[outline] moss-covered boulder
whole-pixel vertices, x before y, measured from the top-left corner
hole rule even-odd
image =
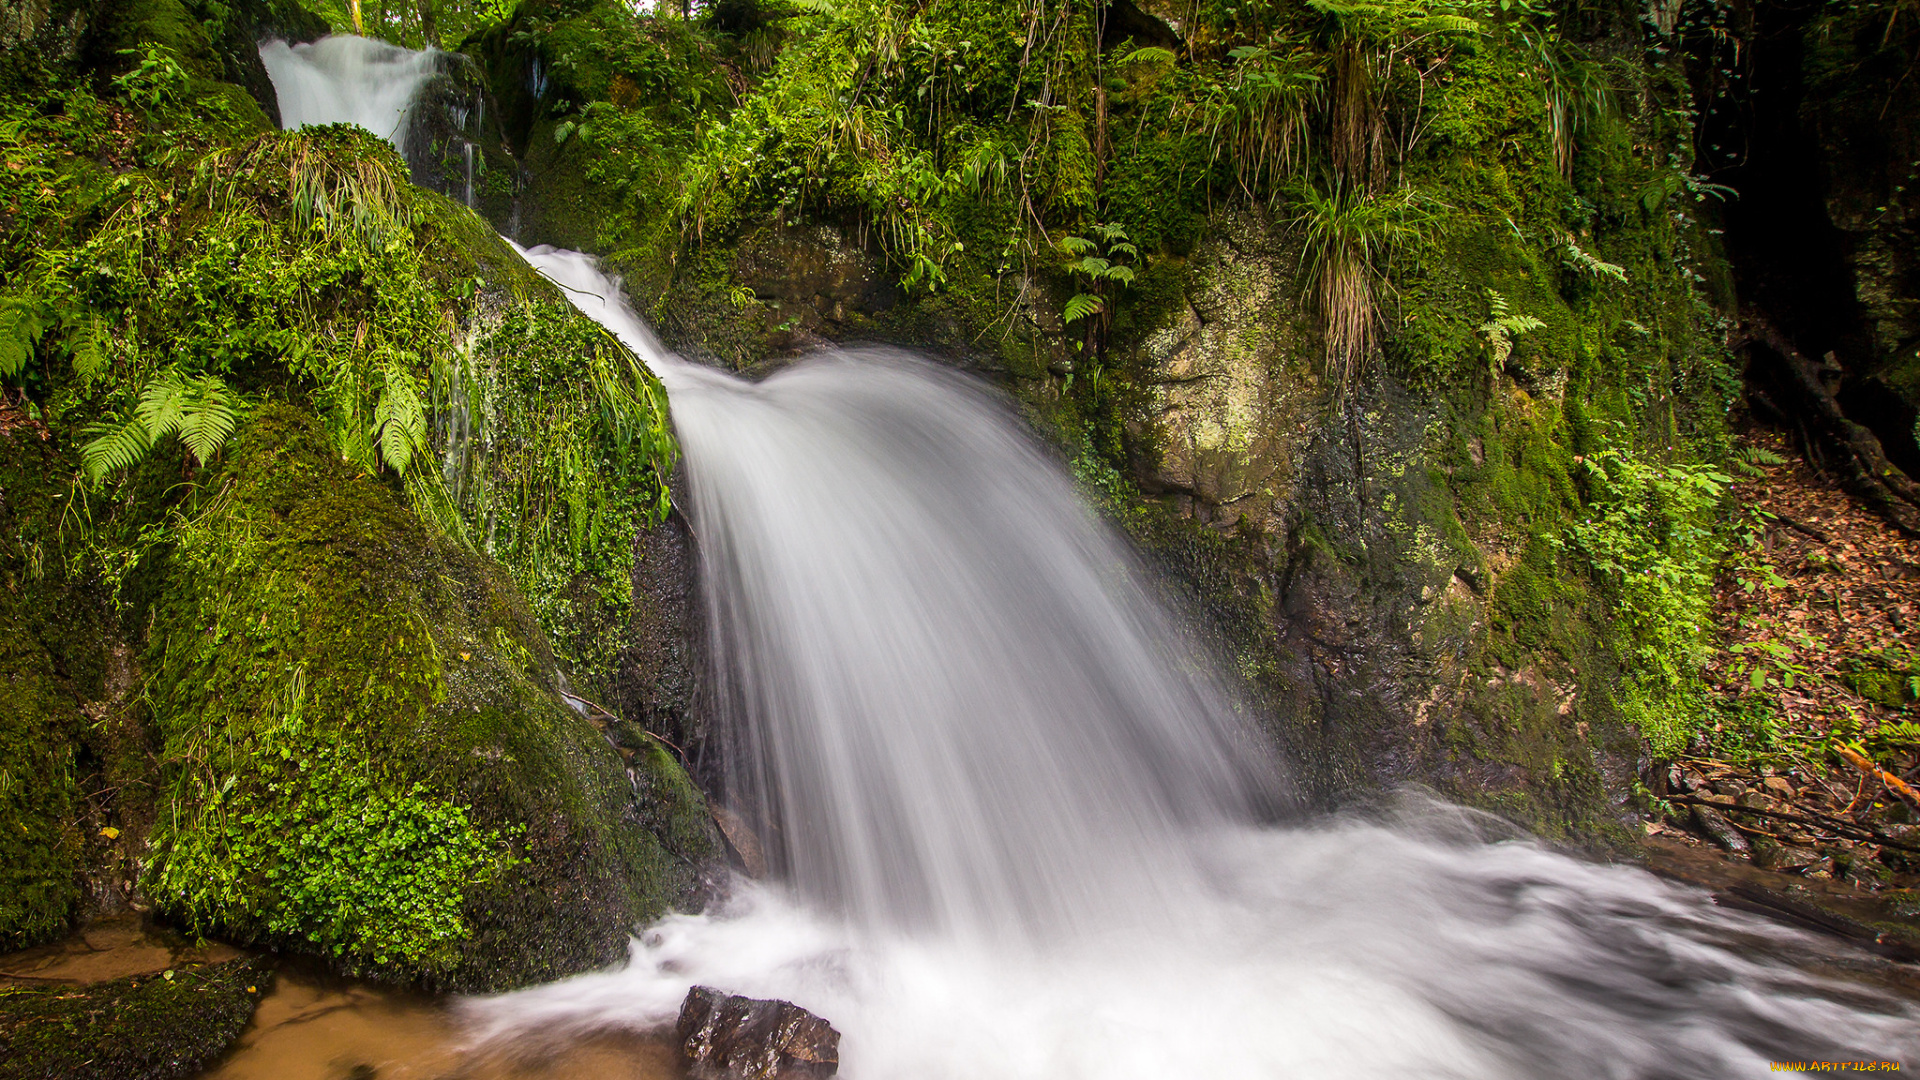
[[[36,944],[63,933],[82,896],[80,873],[86,855],[82,782],[95,763],[87,745],[106,716],[99,708],[108,643],[98,604],[86,588],[70,579],[66,562],[71,552],[58,527],[73,493],[64,481],[65,459],[47,440],[45,426],[33,421],[17,403],[0,400],[0,951]]]
[[[165,1080],[192,1075],[216,1060],[242,1032],[274,975],[269,960],[248,958],[130,977],[86,986],[0,986],[0,1080]]]
[[[646,757],[630,770],[607,737],[556,694],[558,671],[543,634],[500,568],[423,527],[393,483],[344,464],[315,420],[296,405],[264,404],[240,431],[217,487],[223,494],[181,532],[151,614],[149,655],[156,720],[165,737],[170,809],[156,829],[150,892],[163,910],[192,929],[319,953],[354,971],[417,978],[460,989],[495,989],[573,972],[617,958],[634,926],[688,896],[696,863],[713,852],[703,804],[669,759]]]

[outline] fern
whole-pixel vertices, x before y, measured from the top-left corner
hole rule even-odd
[[[0,377],[11,378],[20,374],[33,354],[36,345],[51,322],[51,315],[46,305],[35,300],[12,297],[0,299]]]
[[[382,370],[383,387],[374,411],[374,429],[381,460],[397,474],[404,477],[417,451],[427,445],[426,415],[417,384],[407,366],[396,357],[389,357]]]
[[[210,461],[232,434],[237,424],[239,402],[216,378],[208,377],[212,385],[195,399],[193,408],[185,414],[178,435],[198,462],[203,465]]]
[[[1607,277],[1624,284],[1629,280],[1627,272],[1622,266],[1604,261],[1580,248],[1572,234],[1568,232],[1564,252],[1568,262],[1576,269],[1596,277]]]
[[[68,347],[74,371],[84,385],[91,385],[106,375],[111,365],[112,338],[107,321],[98,315],[88,319],[72,332],[69,338]]]
[[[1133,50],[1118,61],[1119,65],[1146,64],[1155,64],[1174,65],[1178,58],[1176,53],[1166,48],[1154,46],[1147,46]]]
[[[82,447],[82,463],[90,481],[97,484],[108,474],[138,464],[160,440],[177,435],[200,466],[208,464],[235,430],[243,403],[217,375],[185,375],[171,369],[150,380],[135,403],[132,417],[123,421],[96,423],[84,430],[92,438]]]
[[[1511,313],[1505,297],[1489,288],[1490,318],[1477,329],[1487,337],[1492,359],[1492,369],[1496,374],[1512,354],[1513,339],[1523,334],[1543,329],[1546,324],[1533,316]]]
[[[1099,297],[1082,293],[1075,295],[1069,299],[1063,310],[1063,322],[1070,323],[1105,311],[1105,304]]]
[[[131,467],[144,458],[151,448],[153,442],[144,425],[136,418],[120,423],[94,423],[83,430],[91,438],[82,449],[83,467],[90,482],[97,483],[109,473]]]
[[[1766,476],[1765,468],[1783,465],[1788,462],[1785,457],[1763,447],[1747,445],[1735,446],[1728,457],[1729,464],[1735,473],[1754,478]]]

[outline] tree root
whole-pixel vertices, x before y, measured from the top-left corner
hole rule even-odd
[[[1837,467],[1865,502],[1900,532],[1920,539],[1920,485],[1889,460],[1880,441],[1870,429],[1848,418],[1822,377],[1822,366],[1806,357],[1766,319],[1750,311],[1729,346],[1737,350],[1761,348],[1779,361],[1775,367],[1785,374],[1804,408],[1802,414],[1813,430],[1831,449],[1838,451]]]

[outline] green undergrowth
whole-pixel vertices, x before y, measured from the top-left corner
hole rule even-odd
[[[0,665],[30,706],[8,711],[0,777],[0,939],[17,945],[58,932],[77,908],[76,874],[104,843],[80,832],[81,821],[117,821],[133,799],[150,800],[128,842],[149,843],[139,886],[185,928],[325,956],[343,970],[472,989],[502,988],[610,962],[634,923],[659,912],[686,888],[710,841],[699,797],[672,762],[637,765],[633,780],[605,736],[562,704],[558,689],[600,694],[631,602],[632,534],[668,509],[663,479],[677,453],[658,384],[632,356],[534,275],[475,214],[409,182],[387,144],[350,127],[277,132],[224,70],[208,33],[227,30],[164,3],[105,6],[94,25],[120,35],[105,71],[49,52],[38,65],[10,55],[0,119],[0,440],[31,446],[1,475],[9,537],[0,548]],[[107,764],[96,749],[126,727],[153,739]],[[87,770],[135,770],[82,806]],[[116,649],[129,686],[103,687],[102,655]]]

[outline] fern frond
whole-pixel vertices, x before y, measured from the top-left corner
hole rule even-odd
[[[82,464],[90,483],[98,484],[107,474],[136,465],[151,450],[152,440],[144,424],[136,416],[121,423],[97,423],[88,426],[83,432],[92,437],[82,448]]]
[[[106,320],[96,315],[88,319],[70,335],[69,350],[74,372],[84,385],[90,385],[105,375],[111,366],[112,337]]]
[[[1766,475],[1765,468],[1783,465],[1788,462],[1785,457],[1763,447],[1744,445],[1733,448],[1729,458],[1729,463],[1735,472],[1751,478],[1758,478]]]
[[[167,436],[177,433],[185,423],[189,397],[188,387],[177,372],[170,370],[152,379],[143,390],[135,408],[135,419],[145,427],[150,445]]]
[[[33,354],[34,348],[51,321],[47,306],[34,300],[10,297],[0,300],[0,376],[9,378],[19,374]]]
[[[1063,322],[1071,323],[1103,311],[1105,306],[1101,298],[1087,294],[1077,294],[1070,298],[1063,310]]]
[[[240,410],[240,401],[217,376],[208,375],[195,380],[187,401],[185,415],[178,435],[200,465],[205,466],[224,444],[235,428]]]
[[[1172,65],[1177,63],[1177,54],[1171,50],[1155,46],[1146,46],[1134,50],[1118,60],[1119,65],[1146,64],[1161,64]]]
[[[1566,241],[1565,252],[1570,263],[1576,268],[1597,277],[1607,277],[1622,283],[1628,283],[1628,273],[1622,266],[1604,261],[1580,248],[1570,232]]]
[[[426,445],[426,416],[417,385],[410,371],[396,359],[390,358],[383,369],[383,388],[375,408],[374,423],[375,436],[382,461],[398,475],[405,476],[415,454]]]
[[[1091,240],[1077,236],[1062,237],[1058,244],[1062,251],[1074,255],[1083,255],[1097,250],[1097,245]]]

